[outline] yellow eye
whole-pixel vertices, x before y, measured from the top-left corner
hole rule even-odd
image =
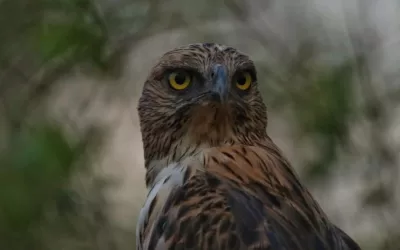
[[[171,87],[177,90],[181,90],[186,89],[189,85],[191,81],[191,78],[189,74],[185,72],[174,72],[169,75],[168,80]]]
[[[236,79],[236,85],[239,89],[243,90],[247,90],[251,85],[252,81],[252,77],[250,73],[249,72],[245,72],[240,74],[239,74],[237,78]]]

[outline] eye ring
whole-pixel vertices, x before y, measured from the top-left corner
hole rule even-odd
[[[184,71],[177,71],[169,74],[168,78],[168,82],[171,87],[176,90],[183,90],[187,88],[190,85],[191,81],[191,77],[189,73]]]
[[[250,88],[252,81],[253,83],[253,78],[251,74],[248,72],[243,72],[239,74],[238,75],[235,79],[235,83],[236,87],[240,89],[241,90],[246,90]]]

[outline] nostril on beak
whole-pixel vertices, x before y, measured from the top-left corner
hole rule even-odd
[[[220,64],[215,64],[212,69],[211,74],[211,76],[213,79],[219,75],[223,74],[224,75],[226,74],[225,69],[226,68],[222,65]]]

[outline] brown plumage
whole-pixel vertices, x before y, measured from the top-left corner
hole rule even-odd
[[[331,223],[318,204],[302,184],[287,160],[266,133],[267,119],[266,108],[259,93],[255,66],[248,56],[231,47],[215,44],[193,44],[173,50],[164,54],[152,70],[145,84],[138,108],[145,154],[146,182],[149,192],[139,217],[137,228],[137,249],[143,250],[184,249],[223,249],[316,250],[350,250],[361,249],[348,235]]]

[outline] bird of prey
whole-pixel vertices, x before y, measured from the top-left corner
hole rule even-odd
[[[301,182],[288,161],[266,132],[267,122],[267,112],[259,90],[255,65],[249,56],[232,47],[213,43],[198,43],[179,47],[164,54],[152,69],[144,85],[138,108],[144,151],[148,194],[139,216],[136,232],[136,249],[141,250],[188,249],[233,250],[237,249],[294,250],[355,250],[361,248],[348,235],[332,223],[305,186]]]

